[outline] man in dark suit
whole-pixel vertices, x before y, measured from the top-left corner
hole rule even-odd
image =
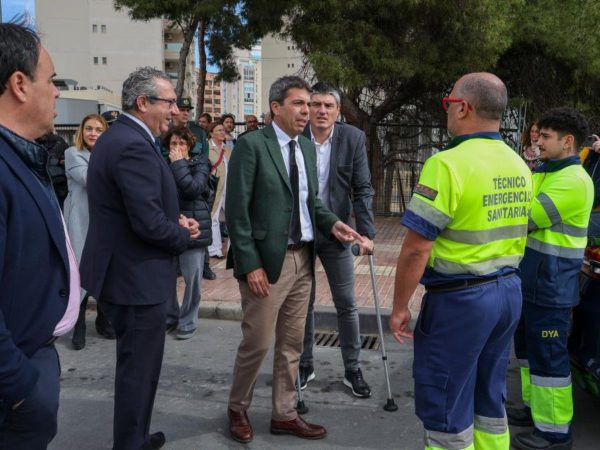
[[[114,450],[158,449],[166,442],[162,432],[148,435],[154,399],[161,368],[165,337],[166,301],[171,297],[176,275],[175,256],[186,249],[190,238],[198,237],[198,223],[179,215],[176,186],[169,168],[155,143],[155,138],[167,130],[172,113],[177,113],[175,91],[166,73],[145,66],[130,74],[123,84],[122,99],[123,112],[97,142],[90,159],[87,182],[90,216],[90,223],[81,263],[82,284],[89,293],[98,299],[115,330],[117,341],[117,359],[115,384],[114,431]]]
[[[58,203],[46,168],[48,152],[33,141],[52,131],[56,99],[60,93],[53,83],[54,65],[35,32],[16,24],[2,23],[0,27],[0,168],[0,447],[4,449],[44,450],[56,433],[59,396],[59,359],[52,342],[72,328],[77,318],[79,306],[79,278],[75,256],[71,250]]]
[[[312,87],[310,110],[310,122],[303,134],[315,143],[319,186],[318,195],[322,202],[343,221],[349,224],[354,209],[357,232],[362,235],[372,251],[375,230],[372,208],[373,192],[365,145],[365,134],[353,126],[337,122],[340,110],[340,93],[327,83],[319,82]],[[317,254],[326,272],[337,315],[340,344],[345,371],[344,382],[356,397],[367,398],[371,393],[370,388],[362,376],[359,359],[361,345],[359,319],[354,292],[354,266],[350,246],[337,241],[317,232],[316,241]],[[313,282],[306,324],[303,352],[300,363],[301,389],[306,388],[308,382],[315,378],[313,363],[315,286]]]
[[[234,275],[238,280],[244,314],[242,322],[243,338],[237,353],[228,410],[231,437],[243,443],[253,440],[253,432],[247,416],[258,372],[275,333],[274,367],[273,373],[271,434],[291,434],[302,438],[317,439],[325,437],[326,431],[322,426],[305,423],[295,411],[295,383],[314,268],[314,238],[317,226],[325,236],[330,234],[342,241],[362,240],[360,236],[324,207],[316,196],[317,186],[315,152],[311,142],[300,134],[308,122],[309,86],[300,78],[287,76],[276,80],[270,88],[269,100],[274,116],[273,125],[239,138],[229,164],[226,203],[226,217],[231,239],[231,250],[228,254],[227,267],[234,269]]]

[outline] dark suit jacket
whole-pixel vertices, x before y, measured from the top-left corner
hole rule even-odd
[[[269,282],[274,283],[278,280],[287,248],[293,202],[292,190],[279,144],[272,125],[245,135],[237,141],[236,148],[229,161],[226,192],[226,218],[232,248],[228,254],[227,268],[234,268],[234,277],[243,279],[247,273],[262,267],[266,271]],[[309,191],[308,204],[314,231],[317,226],[323,234],[329,235],[331,228],[338,218],[326,208],[316,196],[318,186],[314,145],[303,136],[299,136],[299,141],[306,167]]]
[[[92,151],[87,176],[90,222],[80,268],[82,285],[92,296],[111,303],[125,305],[146,305],[164,302],[171,296],[176,274],[175,256],[187,248],[190,233],[178,224],[179,211],[176,186],[171,171],[157,150],[148,133],[139,125],[124,115],[120,115],[116,122],[100,137]]]
[[[69,265],[64,230],[57,202],[53,197],[50,181],[45,170],[47,154],[43,148],[14,135],[3,128],[0,132],[0,399],[11,405],[27,397],[35,385],[39,375],[28,359],[52,337],[54,329],[64,314],[67,306],[69,293]],[[17,147],[26,153],[18,156]],[[37,180],[30,167],[39,174]]]
[[[354,209],[356,232],[373,240],[375,232],[372,204],[374,193],[371,183],[371,176],[368,164],[365,143],[365,133],[354,126],[339,122],[335,122],[331,145],[329,180],[329,205],[331,209],[341,220],[350,225],[351,214]],[[310,125],[307,125],[304,134],[307,138],[311,139]]]

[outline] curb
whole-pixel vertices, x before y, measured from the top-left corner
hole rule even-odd
[[[240,304],[232,304],[232,302],[204,301],[200,303],[199,313],[199,317],[213,319],[241,321],[243,315]],[[337,330],[337,314],[334,306],[317,305],[314,310],[315,314],[315,329],[322,330]],[[360,323],[361,333],[366,334],[378,334],[378,329],[375,308],[364,307],[358,309]],[[380,308],[382,325],[384,332],[389,332],[388,323],[389,316],[392,311],[388,308]]]

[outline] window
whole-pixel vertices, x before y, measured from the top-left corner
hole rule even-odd
[[[93,24],[92,27],[92,31],[93,33],[97,33],[97,24]]]
[[[107,63],[107,57],[102,57],[102,64],[106,65]]]
[[[254,108],[252,105],[245,105],[244,108],[244,114],[253,114],[255,113]]]
[[[254,80],[255,72],[254,67],[252,66],[245,66],[243,69],[243,77],[245,81],[252,81]]]
[[[104,25],[101,25],[101,31],[102,33],[106,33],[107,29],[106,25],[102,24]]]
[[[99,58],[97,57],[93,57],[93,62],[94,64],[98,64],[98,62]]]

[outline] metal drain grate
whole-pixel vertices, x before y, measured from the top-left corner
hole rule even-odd
[[[340,347],[339,337],[337,332],[315,332],[315,343],[317,346],[328,347]],[[379,350],[380,346],[379,335],[360,334],[361,345],[361,349],[366,350]]]

